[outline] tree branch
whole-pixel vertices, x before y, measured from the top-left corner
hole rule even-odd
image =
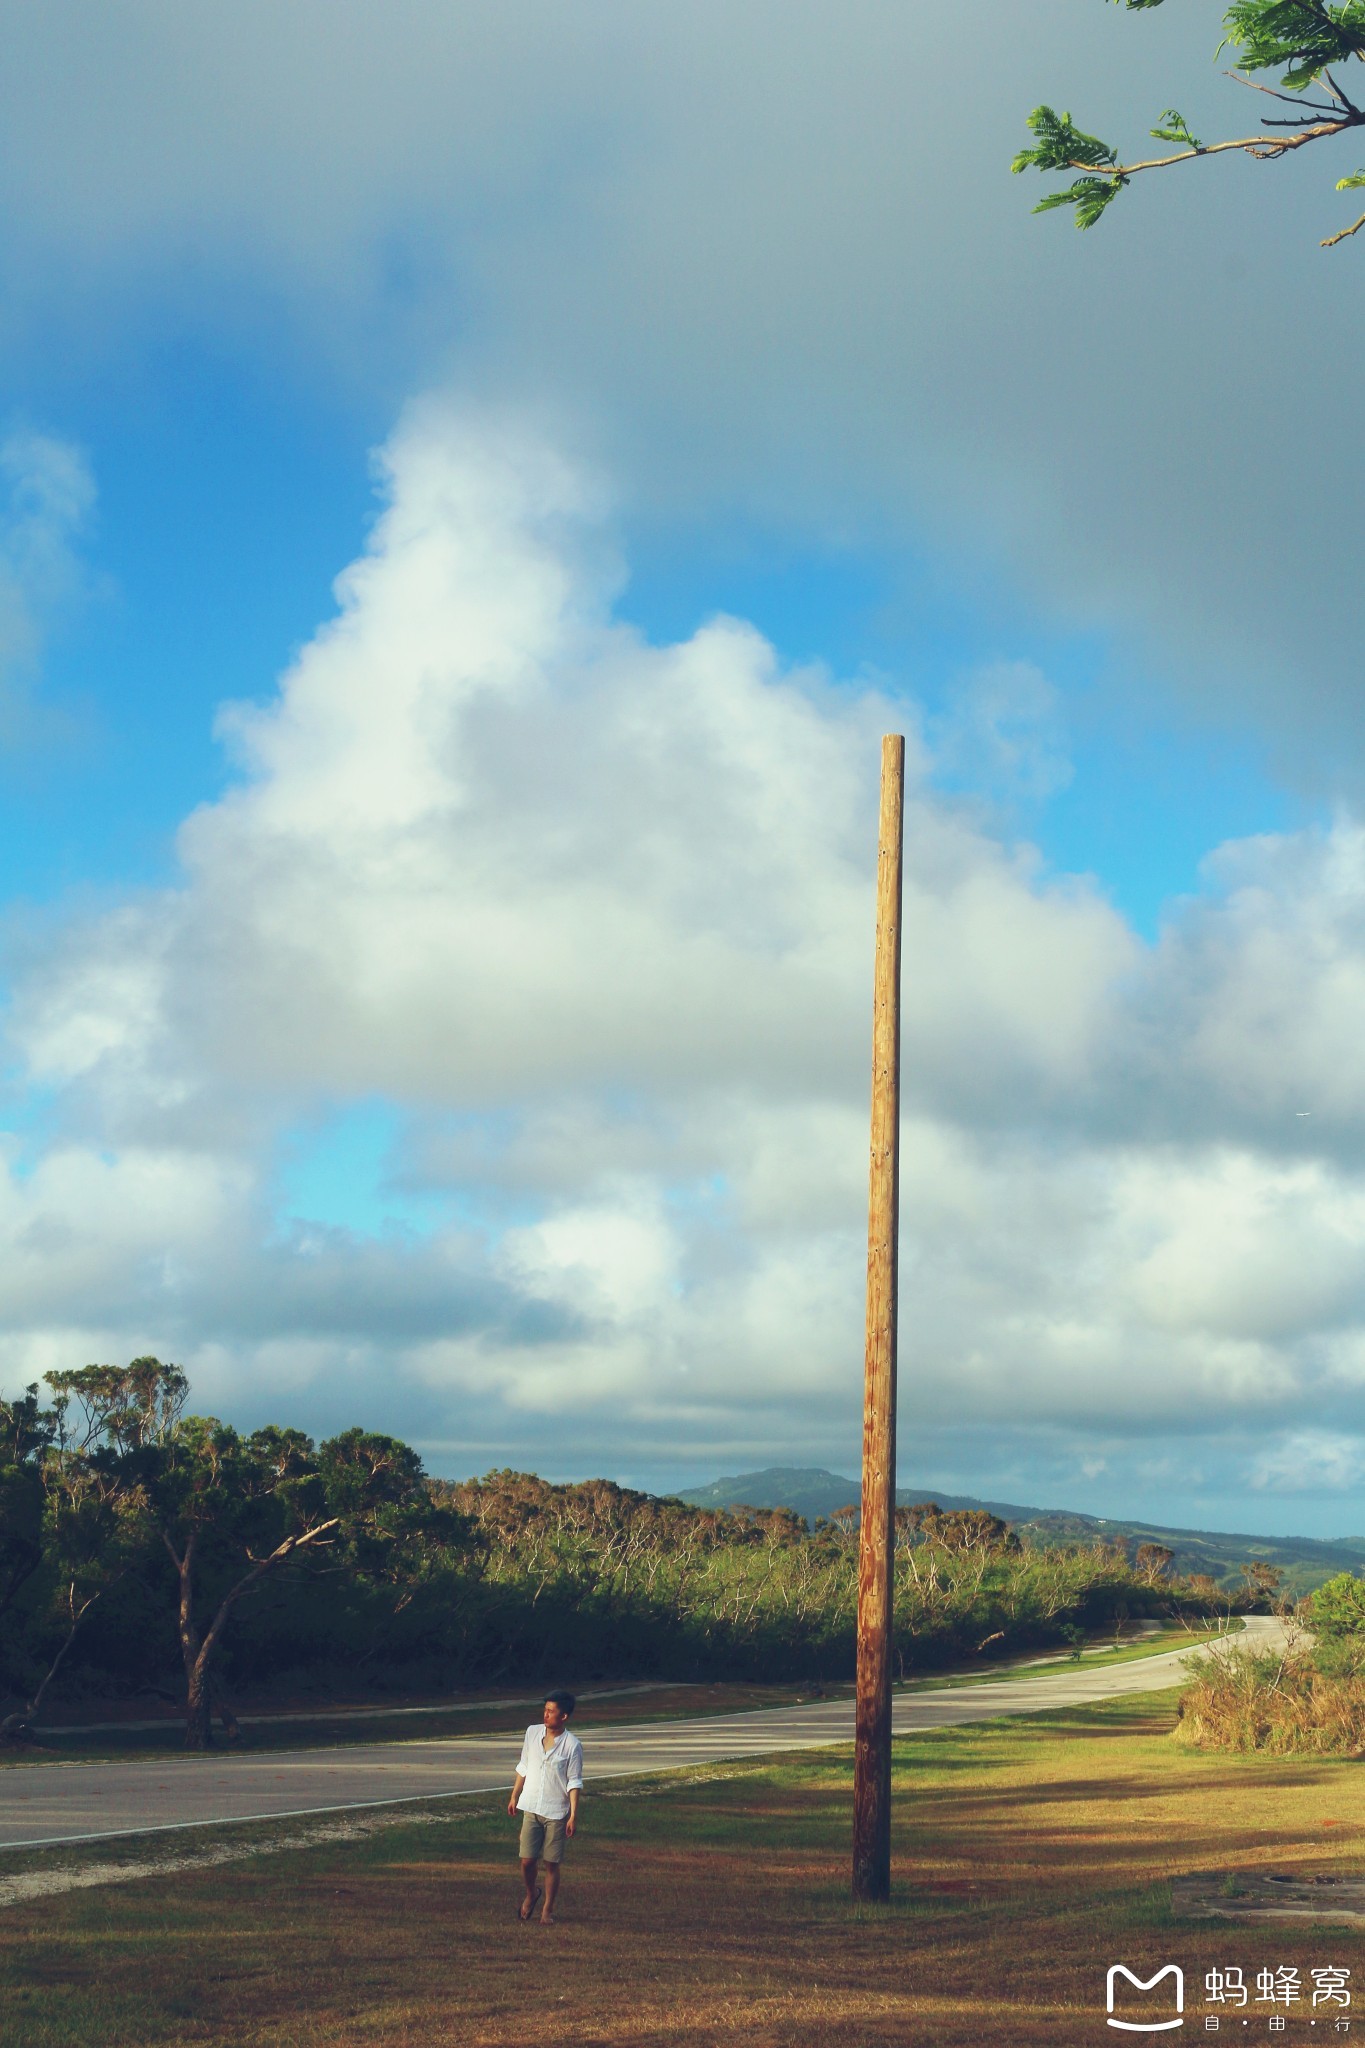
[[[202,1669],[207,1667],[236,1602],[273,1569],[304,1547],[329,1534],[339,1526],[340,1517],[333,1517],[283,1541],[276,1549],[257,1562],[252,1570],[234,1585],[224,1597],[208,1629],[203,1636],[196,1661]]]
[[[26,1709],[27,1719],[36,1718],[46,1694],[74,1643],[86,1615],[109,1588],[100,1587],[86,1597],[80,1605],[76,1605],[74,1580],[69,1588],[68,1603],[72,1621],[68,1633]]]
[[[1070,159],[1066,168],[1083,171],[1095,177],[1119,183],[1141,172],[1230,151],[1245,152],[1260,160],[1273,160],[1313,141],[1346,132],[1353,127],[1365,125],[1365,114],[1357,112],[1305,127],[1295,135],[1277,136],[1260,135],[1205,145],[1166,157],[1110,166],[1087,163],[1078,159]]]
[[[1362,111],[1350,98],[1329,70],[1324,69],[1322,77],[1328,88],[1342,107],[1349,111],[1358,113]]]
[[[1319,245],[1324,248],[1329,248],[1353,236],[1365,228],[1365,213],[1351,226],[1322,241]]]
[[[1283,93],[1249,77],[1240,71],[1232,70],[1222,73],[1226,78],[1285,103],[1310,110],[1335,115],[1335,108],[1306,100],[1300,95]],[[1352,110],[1352,104],[1329,76],[1324,73],[1336,98],[1345,109]]]

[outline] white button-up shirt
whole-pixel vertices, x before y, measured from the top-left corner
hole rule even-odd
[[[517,1772],[525,1781],[517,1809],[548,1819],[564,1818],[570,1811],[569,1791],[583,1786],[582,1746],[578,1739],[566,1726],[548,1750],[543,1746],[544,1724],[536,1724],[526,1730]]]

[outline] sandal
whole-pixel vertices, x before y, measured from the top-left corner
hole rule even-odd
[[[543,1896],[543,1888],[537,1888],[532,1898],[528,1900],[524,1898],[519,1909],[518,1917],[523,1923],[527,1923],[534,1917],[536,1909]]]

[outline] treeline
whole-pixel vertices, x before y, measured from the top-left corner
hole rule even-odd
[[[808,1529],[790,1510],[707,1510],[628,1491],[606,1481],[556,1487],[534,1476],[499,1471],[484,1479],[438,1489],[478,1530],[485,1553],[481,1588],[496,1634],[483,1653],[509,1675],[555,1668],[692,1679],[725,1676],[783,1680],[853,1676],[858,1512],[853,1505]],[[1008,1649],[1074,1643],[1114,1620],[1204,1604],[1160,1569],[1132,1564],[1118,1546],[1026,1550],[997,1517],[924,1506],[897,1510],[895,1634],[902,1675]]]
[[[455,1485],[429,1477],[409,1445],[355,1428],[317,1445],[299,1430],[271,1427],[248,1434],[187,1412],[188,1382],[179,1368],[150,1359],[55,1374],[0,1410],[0,1679],[8,1699],[0,1735],[21,1736],[61,1696],[163,1694],[183,1701],[189,1745],[207,1744],[215,1717],[233,1733],[232,1697],[273,1684],[448,1689],[573,1677],[845,1679],[853,1670],[858,1510],[849,1507],[810,1530],[792,1511],[705,1510],[597,1481],[563,1487],[507,1470]],[[1226,1595],[1170,1577],[1170,1553],[1148,1544],[1131,1560],[1119,1545],[1025,1549],[996,1517],[924,1506],[897,1511],[896,1639],[903,1672],[1035,1645],[1068,1644],[1126,1616],[1212,1609]]]

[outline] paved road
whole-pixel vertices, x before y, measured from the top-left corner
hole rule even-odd
[[[464,1713],[480,1713],[527,1706],[531,1696],[525,1692],[511,1697],[404,1706],[349,1707],[329,1712],[317,1707],[265,1714],[241,1713],[236,1717],[241,1727],[278,1726],[296,1722],[364,1723],[372,1720],[415,1719]],[[102,1733],[174,1732],[177,1722],[165,1712],[156,1719],[90,1722],[56,1725],[42,1720],[44,1736],[89,1736]],[[652,1681],[583,1691],[577,1696],[580,1702],[638,1694],[662,1689],[666,1681]]]
[[[519,1735],[423,1740],[275,1753],[12,1766],[0,1772],[0,1849],[51,1844],[477,1793],[509,1786],[515,1767]],[[583,1728],[590,1786],[609,1778],[851,1741],[852,1703],[844,1699],[690,1720]],[[1169,1686],[1180,1680],[1182,1650],[1096,1670],[1069,1663],[1035,1679],[1006,1679],[897,1697],[894,1724],[897,1732],[959,1725],[1000,1716],[1088,1703]],[[1253,1619],[1247,1627],[1269,1643],[1279,1639],[1279,1623]]]

